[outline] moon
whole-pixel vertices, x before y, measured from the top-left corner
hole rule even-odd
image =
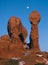
[[[31,7],[28,6],[25,8],[29,9]]]

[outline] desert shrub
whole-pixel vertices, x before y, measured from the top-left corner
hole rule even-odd
[[[8,60],[5,64],[6,65],[18,65],[19,62],[17,60],[13,60],[12,59]]]
[[[34,65],[46,65],[43,63],[37,63]]]

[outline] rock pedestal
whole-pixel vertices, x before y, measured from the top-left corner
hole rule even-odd
[[[31,48],[36,49],[34,50],[39,50],[39,45],[38,41],[39,41],[38,28],[38,24],[40,20],[40,16],[38,12],[36,11],[34,11],[30,14],[29,19],[31,24],[31,28],[30,39]]]

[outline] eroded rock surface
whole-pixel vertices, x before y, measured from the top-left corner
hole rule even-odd
[[[25,40],[28,34],[26,29],[25,28],[22,24],[19,18],[15,17],[11,17],[9,20],[8,25],[8,33],[9,35],[12,40],[17,40],[15,39],[20,38],[21,41],[24,42],[25,42]]]
[[[44,63],[46,65],[48,65],[48,53],[46,52],[41,52],[39,48],[39,42],[38,44],[39,39],[38,28],[38,24],[40,20],[40,14],[36,11],[34,11],[30,14],[29,19],[31,24],[31,28],[30,39],[30,44],[26,44],[26,41],[25,41],[28,34],[26,29],[25,28],[22,24],[19,18],[15,17],[11,17],[8,22],[8,27],[7,25],[8,29],[7,27],[8,31],[8,34],[10,35],[4,35],[0,37],[0,65],[6,65],[7,61],[10,60],[14,61],[18,60],[20,65],[21,64],[24,65],[22,64],[27,65],[35,65],[39,63],[43,64]],[[30,50],[29,48],[30,46]]]
[[[8,24],[7,28],[8,26],[8,34],[10,35],[4,35],[0,37],[0,57],[6,58],[17,57],[22,56],[24,50],[25,51],[27,50],[24,48],[24,44],[27,36],[28,35],[27,31],[20,21],[20,19],[16,17],[11,17],[9,20]]]

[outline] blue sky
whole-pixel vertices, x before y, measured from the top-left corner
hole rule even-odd
[[[7,25],[8,21],[11,16],[15,16],[20,18],[22,23],[26,28],[28,32],[28,36],[26,40],[26,42],[29,42],[29,37],[31,29],[31,27],[28,17],[29,19],[29,14],[33,11],[35,10],[39,12],[41,17],[41,18],[40,22],[38,26],[39,28],[38,27],[39,31],[39,44],[42,51],[48,51],[48,28],[47,30],[48,26],[48,0],[0,0],[0,36],[1,36],[5,34],[9,34],[7,32]],[[27,6],[29,6],[28,10],[27,7]]]

